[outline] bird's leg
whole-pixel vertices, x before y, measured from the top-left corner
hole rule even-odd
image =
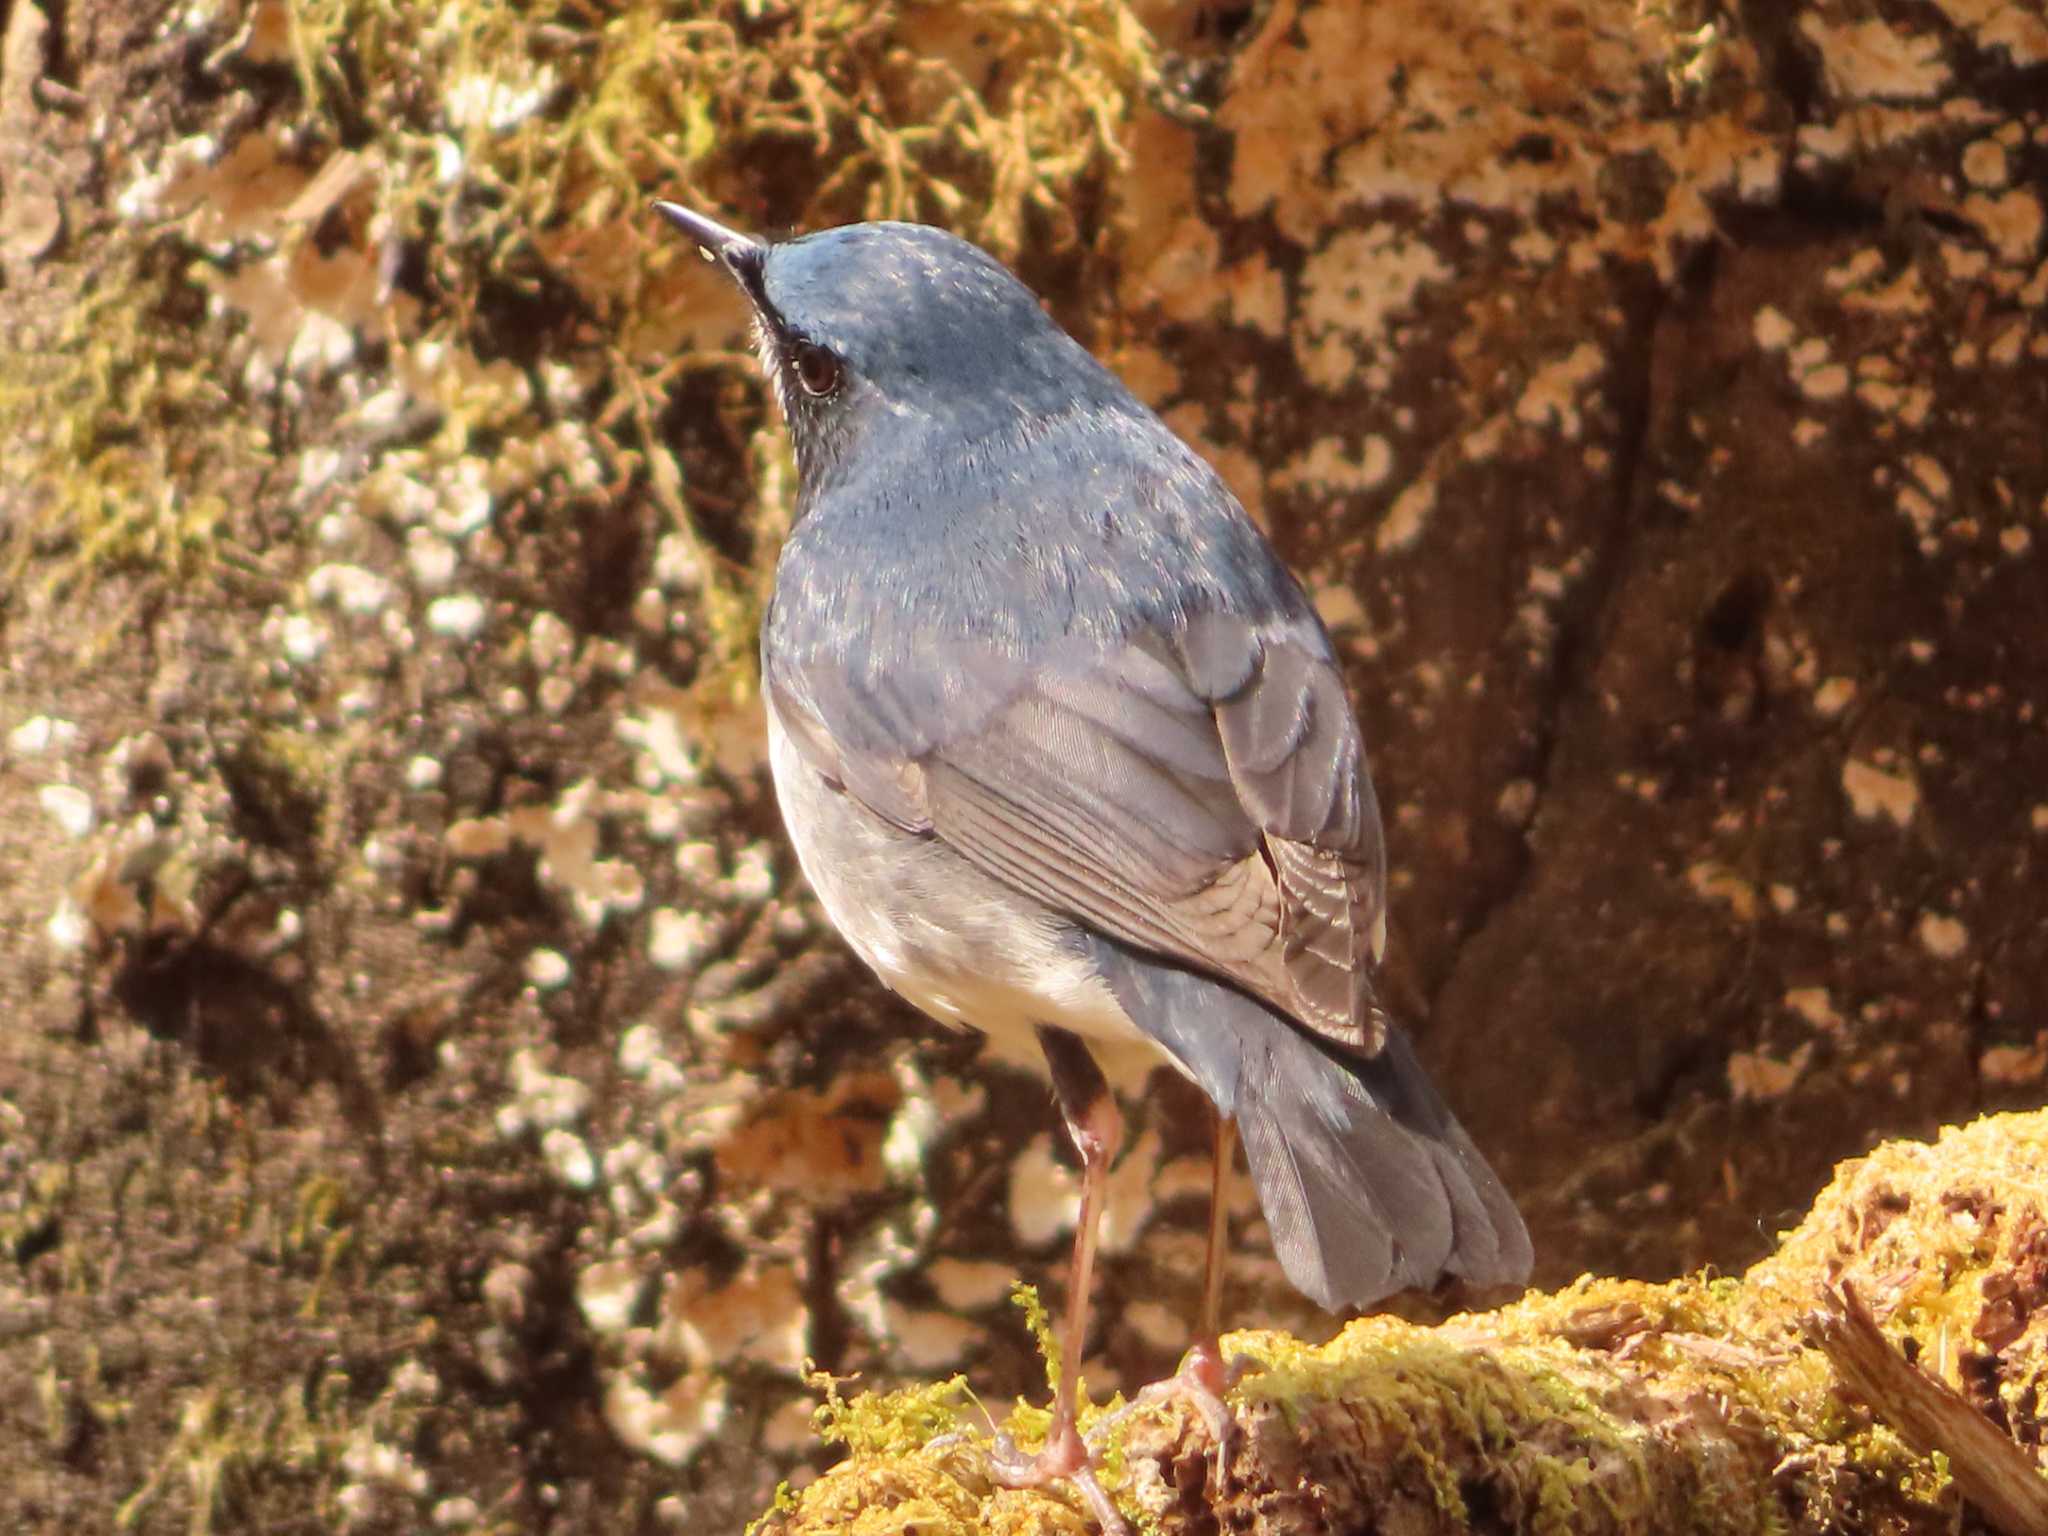
[[[1227,1186],[1237,1144],[1234,1121],[1218,1111],[1215,1130],[1210,1212],[1200,1328],[1180,1372],[1205,1388],[1213,1399],[1219,1400],[1229,1384],[1220,1344],[1220,1317],[1228,1235]]]
[[[1211,1199],[1202,1307],[1197,1335],[1175,1374],[1141,1389],[1117,1418],[1140,1408],[1159,1405],[1175,1398],[1185,1399],[1203,1421],[1216,1448],[1218,1488],[1222,1486],[1229,1450],[1237,1429],[1223,1396],[1237,1379],[1240,1369],[1226,1362],[1221,1352],[1219,1322],[1228,1233],[1227,1185],[1237,1143],[1234,1122],[1219,1112],[1216,1122]]]
[[[997,1480],[1011,1487],[1034,1487],[1059,1478],[1070,1479],[1083,1494],[1106,1533],[1125,1529],[1090,1468],[1090,1454],[1077,1428],[1079,1370],[1086,1340],[1097,1231],[1108,1174],[1122,1137],[1122,1122],[1112,1094],[1084,1041],[1065,1030],[1042,1026],[1037,1030],[1065,1121],[1082,1160],[1082,1196],[1069,1275],[1066,1313],[1061,1332],[1061,1358],[1051,1426],[1043,1449],[1037,1456],[1022,1456],[1000,1439],[991,1466]]]

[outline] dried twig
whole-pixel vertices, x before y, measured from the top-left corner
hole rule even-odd
[[[2003,1536],[2041,1536],[2048,1531],[2048,1483],[2025,1450],[2003,1434],[1956,1391],[1910,1362],[1886,1339],[1865,1302],[1846,1281],[1806,1321],[1807,1334],[1829,1359],[1846,1387],[1885,1420],[1917,1451],[1946,1455],[1957,1488]]]

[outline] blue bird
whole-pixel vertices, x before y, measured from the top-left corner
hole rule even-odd
[[[771,762],[779,803],[804,872],[837,930],[889,986],[941,1023],[978,1028],[1009,1054],[1042,1055],[1084,1170],[1053,1425],[1043,1452],[997,1468],[1017,1484],[1088,1476],[1075,1419],[1098,1215],[1122,1126],[1110,1080],[1134,1085],[1160,1063],[1197,1083],[1217,1110],[1217,1188],[1240,1137],[1278,1257],[1292,1283],[1326,1309],[1356,1307],[1451,1274],[1482,1285],[1526,1279],[1532,1250],[1514,1204],[1430,1084],[1373,990],[1385,938],[1385,846],[1364,747],[1326,630],[1301,588],[1213,470],[1044,312],[1030,291],[988,253],[936,227],[868,222],[768,244],[665,202],[656,206],[735,281],[752,306],[760,357],[791,431],[800,492],[760,639]],[[1182,1373],[1197,1390],[1221,1390],[1216,1341],[1224,1222],[1216,1201],[1198,1345]]]

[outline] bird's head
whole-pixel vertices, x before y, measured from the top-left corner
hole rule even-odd
[[[856,224],[773,243],[733,231],[702,215],[663,201],[654,205],[738,284],[754,311],[757,348],[790,429],[806,491],[814,492],[859,449],[863,457],[970,448],[983,438],[1082,406],[1101,406],[1123,398],[1121,386],[1044,313],[1033,294],[995,259],[971,243],[938,228],[894,221]]]

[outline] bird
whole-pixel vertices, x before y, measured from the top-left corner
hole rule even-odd
[[[1198,1391],[1217,1391],[1225,1180],[1240,1141],[1277,1256],[1291,1284],[1328,1311],[1356,1308],[1451,1275],[1486,1286],[1526,1280],[1532,1245],[1511,1197],[1432,1085],[1374,987],[1386,940],[1386,847],[1365,748],[1332,641],[1308,595],[1213,468],[1061,326],[1002,262],[962,237],[923,223],[866,221],[770,241],[665,200],[654,206],[739,288],[751,310],[756,351],[791,437],[799,488],[759,636],[771,779],[800,867],[835,929],[886,985],[938,1022],[980,1030],[1008,1056],[1040,1055],[1082,1165],[1051,1429],[1035,1457],[1008,1450],[1003,1479],[1021,1486],[1090,1476],[1076,1415],[1098,1220],[1123,1126],[1116,1093],[1161,1064],[1195,1083],[1215,1110],[1215,1167],[1202,1312],[1185,1376]]]

